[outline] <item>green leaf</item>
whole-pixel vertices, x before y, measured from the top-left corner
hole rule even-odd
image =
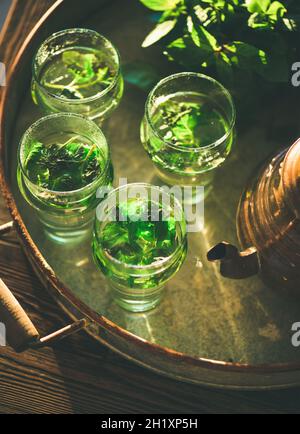
[[[298,31],[300,28],[300,15],[292,14],[294,15],[290,14],[283,18],[283,23],[286,29],[290,31]]]
[[[270,5],[267,10],[263,10],[259,11],[258,9],[250,15],[248,22],[249,27],[256,29],[273,29],[277,22],[284,17],[287,12],[287,10],[282,3],[278,1],[273,1]]]
[[[195,5],[193,9],[193,13],[197,20],[199,20],[200,24],[206,27],[218,21],[218,14],[217,10],[212,7],[203,8],[199,5]]]
[[[186,37],[184,38],[179,38],[174,41],[168,45],[165,53],[168,56],[169,60],[174,60],[188,69],[199,69],[205,61],[208,65],[212,62],[209,61],[211,56],[213,53],[211,49],[206,46],[197,47],[191,38]]]
[[[285,53],[281,53],[276,50],[266,54],[266,60],[263,68],[260,69],[259,73],[267,80],[273,82],[288,82],[290,74],[290,67]]]
[[[220,53],[215,53],[216,69],[220,78],[229,85],[228,84],[232,85],[233,77],[233,70],[231,60],[229,56],[223,52],[218,52]]]
[[[296,42],[290,39],[288,48],[286,31],[300,30],[300,9],[299,0],[282,1],[262,0],[181,0],[175,3],[174,9],[164,9],[165,13],[161,16],[160,23],[177,19],[176,30],[172,34],[176,34],[177,39],[167,45],[165,52],[170,60],[174,60],[183,65],[185,69],[200,71],[206,68],[215,68],[219,76],[235,80],[238,73],[242,77],[249,73],[249,77],[255,78],[257,73],[269,81],[284,81],[288,75],[287,59],[296,47]],[[168,2],[140,0],[144,3],[156,3],[155,7],[165,7]],[[162,38],[165,30],[168,35],[168,28],[162,29],[153,40],[158,40]],[[283,44],[284,50],[280,49]],[[236,42],[231,41],[236,38]]]
[[[267,11],[271,3],[271,0],[246,0],[246,4],[247,8],[250,13],[263,13]]]
[[[63,62],[67,65],[77,64],[78,63],[82,63],[81,61],[82,57],[80,53],[76,51],[68,50],[67,50],[63,52],[62,57]]]
[[[181,0],[140,0],[145,6],[152,10],[157,11],[163,11],[175,8],[177,5]]]
[[[164,37],[173,30],[177,22],[177,20],[167,20],[162,23],[158,24],[152,32],[147,36],[142,44],[143,49],[152,45]]]
[[[185,50],[187,48],[186,39],[187,38],[178,38],[170,43],[167,48],[172,49],[173,49],[181,51]]]
[[[252,45],[240,41],[236,41],[231,44],[225,46],[229,52],[231,56],[231,63],[238,67],[242,69],[248,69],[253,70],[257,72],[261,72],[262,67],[266,64],[266,53],[262,50]]]
[[[199,20],[201,24],[203,24],[208,20],[209,16],[209,14],[208,13],[211,8],[204,8],[199,5],[195,5],[197,6],[194,6],[194,13]]]
[[[271,17],[271,18],[275,20],[276,19],[281,18],[286,14],[287,10],[285,6],[281,3],[278,1],[277,1],[272,2],[272,3],[267,11],[267,15]]]
[[[269,52],[265,51],[251,45],[238,41],[226,47],[231,50],[231,63],[242,70],[249,71],[254,71],[260,75],[266,80],[274,82],[284,82],[288,80],[289,73],[289,69],[286,56],[285,51],[277,50],[277,45],[275,44],[276,50]]]
[[[254,29],[269,29],[270,27],[270,23],[266,15],[264,15],[254,12],[256,13],[251,14],[248,21],[248,26]]]
[[[187,19],[187,24],[188,30],[191,35],[192,39],[194,43],[197,47],[202,48],[208,51],[216,50],[218,46],[218,44],[216,38],[207,30],[202,26],[200,25],[195,26],[191,17],[189,16]]]
[[[35,140],[31,142],[31,145],[28,154],[27,154],[24,166],[26,167],[29,161],[31,162],[35,162],[39,157],[43,149],[43,144],[40,142],[36,140]]]
[[[74,77],[76,80],[76,84],[82,84],[87,83],[96,75],[93,68],[93,64],[96,60],[96,56],[90,53],[84,54],[74,51],[70,51],[68,50],[63,53],[62,58],[63,62],[69,67],[69,71],[73,73]]]

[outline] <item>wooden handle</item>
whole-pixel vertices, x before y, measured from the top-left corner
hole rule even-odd
[[[8,343],[14,350],[18,352],[22,351],[26,348],[33,342],[37,341],[39,338],[39,334],[35,327],[19,303],[1,279],[0,280],[0,322],[5,326],[6,332],[6,339]]]

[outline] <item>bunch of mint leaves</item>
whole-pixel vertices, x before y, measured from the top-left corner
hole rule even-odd
[[[159,41],[164,44],[164,52],[170,60],[175,61],[186,69],[199,72],[213,72],[227,84],[234,84],[236,79],[248,82],[259,76],[266,82],[288,82],[292,62],[296,60],[296,51],[298,44],[298,29],[300,25],[300,0],[281,1],[261,0],[139,0],[146,6],[153,11],[160,13],[156,27],[145,39],[142,47],[147,47]]]

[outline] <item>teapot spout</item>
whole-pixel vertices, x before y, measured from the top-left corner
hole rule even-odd
[[[250,277],[258,274],[260,270],[260,265],[258,253],[256,248],[252,247],[242,252],[241,252],[234,246],[226,242],[221,242],[214,247],[208,252],[207,257],[208,261],[213,262],[220,261],[220,271],[222,276],[227,278],[236,279],[242,279]]]

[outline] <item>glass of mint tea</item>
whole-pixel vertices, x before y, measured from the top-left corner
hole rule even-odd
[[[95,123],[80,115],[61,113],[47,116],[34,123],[25,133],[20,143],[18,154],[18,182],[20,190],[25,199],[37,212],[39,218],[47,234],[51,239],[61,243],[79,241],[91,231],[96,208],[99,203],[101,195],[101,188],[106,186],[111,187],[113,179],[113,171],[108,144],[101,130]]]
[[[175,197],[152,185],[137,183],[124,186],[112,191],[97,209],[97,217],[95,223],[93,243],[93,253],[96,264],[108,279],[113,298],[118,305],[131,312],[143,312],[156,307],[162,298],[166,282],[174,276],[181,267],[185,259],[187,251],[187,240],[186,227],[182,207]]]
[[[67,29],[54,34],[42,44],[35,55],[33,63],[32,96],[35,103],[47,114],[55,112],[64,112],[81,114],[93,120],[101,122],[112,113],[118,105],[122,97],[124,84],[120,68],[120,59],[118,51],[109,40],[94,31],[86,29]]]
[[[233,142],[236,115],[234,103],[230,94],[221,84],[211,78],[201,74],[187,72],[173,75],[166,78],[159,82],[149,95],[146,103],[145,114],[141,128],[141,139],[144,147],[157,169],[158,176],[169,185],[190,186],[204,186],[207,194],[214,175],[214,169],[221,165],[230,153]]]

